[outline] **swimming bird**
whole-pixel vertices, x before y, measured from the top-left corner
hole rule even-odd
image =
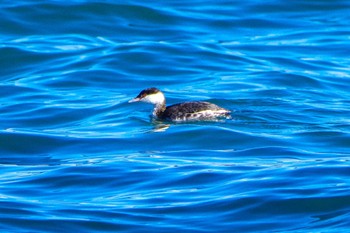
[[[154,87],[142,90],[134,99],[129,101],[129,103],[136,102],[143,102],[150,103],[154,105],[152,116],[157,119],[164,120],[179,122],[184,121],[190,121],[215,120],[219,118],[229,118],[231,111],[208,102],[196,101],[180,103],[176,104],[166,107],[166,100],[164,94],[158,89]]]

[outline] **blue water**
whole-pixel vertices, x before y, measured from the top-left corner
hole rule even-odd
[[[346,0],[248,1],[210,0],[178,1],[81,1],[19,1],[2,1],[0,8],[0,217],[0,232],[259,232],[347,232],[350,228],[350,26],[350,2]],[[141,103],[128,104],[142,89],[153,86],[163,90],[169,104],[190,100],[207,100],[234,111],[231,120],[174,124],[151,121],[151,106]]]

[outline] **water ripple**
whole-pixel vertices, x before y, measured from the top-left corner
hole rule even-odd
[[[147,3],[134,0],[119,3],[108,1],[73,1],[64,4],[56,1],[37,2],[23,1],[5,2],[1,5],[0,86],[0,167],[0,229],[4,232],[22,231],[37,232],[77,231],[82,232],[173,232],[179,230],[183,232],[258,232],[284,231],[289,232],[318,232],[323,231],[346,232],[349,225],[349,136],[350,122],[348,81],[349,77],[348,39],[349,3],[343,0],[329,1],[261,2],[203,1],[196,0],[189,3],[174,1]],[[140,103],[126,103],[144,88],[152,86],[160,88],[166,95],[168,105],[189,100],[206,100],[232,110],[232,119],[214,122],[196,122],[181,124],[171,124],[150,120],[151,106]]]

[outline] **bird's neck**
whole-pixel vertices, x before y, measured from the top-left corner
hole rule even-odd
[[[160,118],[164,112],[166,108],[166,104],[164,100],[163,102],[155,104],[154,107],[154,109],[152,115],[155,117]]]

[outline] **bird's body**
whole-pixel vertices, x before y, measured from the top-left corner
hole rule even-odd
[[[230,111],[226,109],[220,107],[212,103],[199,101],[187,102],[176,104],[166,107],[166,101],[164,95],[161,91],[156,88],[149,88],[140,92],[138,96],[130,101],[128,102],[138,102],[138,101],[150,103],[154,105],[153,116],[158,119],[164,120],[168,120],[177,122],[186,121],[193,121],[214,120],[220,118],[226,118],[230,116]]]

